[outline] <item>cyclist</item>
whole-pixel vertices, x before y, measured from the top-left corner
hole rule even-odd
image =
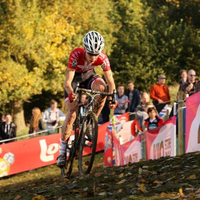
[[[76,96],[73,92],[78,82],[82,88],[91,89],[97,91],[106,92],[107,88],[106,84],[103,79],[96,74],[94,70],[95,67],[101,65],[104,73],[104,77],[108,85],[108,92],[112,94],[115,87],[115,85],[111,69],[109,60],[105,53],[102,52],[104,45],[104,40],[100,33],[93,31],[89,31],[85,36],[83,40],[84,47],[79,47],[73,50],[70,55],[67,69],[66,73],[65,88],[65,102],[67,111],[66,118],[64,122],[62,130],[61,143],[61,147],[59,156],[57,160],[57,167],[64,167],[66,159],[66,149],[68,141],[72,131],[73,124],[75,120],[76,116],[76,111],[77,107]],[[102,96],[98,96],[95,102],[94,110],[93,111],[98,117],[105,103],[106,97]],[[112,108],[114,105],[110,103],[109,107]]]

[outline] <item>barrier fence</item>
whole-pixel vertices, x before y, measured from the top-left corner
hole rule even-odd
[[[62,128],[62,125],[58,126],[56,128],[45,130],[39,131],[37,132],[24,135],[12,138],[3,140],[0,140],[0,144],[3,143],[9,142],[15,140],[13,141],[18,141],[25,138],[34,137],[41,136],[44,134],[42,133],[46,133],[43,135],[49,135],[49,131],[55,131],[56,129],[60,130],[58,129]]]
[[[105,150],[105,155],[104,160],[105,166],[122,165],[132,162],[137,162],[141,159],[145,160],[154,159],[164,156],[173,156],[184,153],[192,152],[200,150],[200,92],[191,96],[186,99],[186,108],[185,105],[179,105],[177,111],[177,115],[169,119],[162,125],[154,130],[143,133],[139,133],[137,137],[130,140],[131,136],[129,114],[127,113],[116,118],[112,122],[108,122],[98,127],[99,132],[97,146],[97,151]],[[56,159],[59,153],[60,133],[42,136],[43,133],[47,134],[47,130],[14,138],[18,140],[29,137],[27,139],[9,143],[4,143],[0,145],[0,177],[6,176],[37,168],[56,163]],[[184,109],[186,109],[185,115],[186,127],[184,130]],[[9,138],[8,140],[4,140],[4,142],[10,141]],[[70,139],[73,140],[73,134]],[[178,126],[178,133],[176,130]],[[86,154],[91,152],[85,152]]]
[[[7,176],[34,169],[49,165],[56,163],[56,159],[59,155],[60,141],[60,137],[61,137],[60,133],[41,136],[42,133],[46,133],[46,131],[42,131],[35,134],[31,134],[23,136],[18,137],[15,139],[20,139],[28,137],[28,139],[7,143],[2,143],[0,146],[0,177]],[[103,151],[105,144],[105,136],[106,130],[109,125],[109,122],[98,127],[98,135],[97,146],[96,151]],[[119,116],[119,120],[128,121],[129,117],[127,113],[126,114]],[[74,138],[73,132],[70,139],[71,142]],[[89,151],[83,153],[86,155],[90,153]],[[33,135],[35,137],[29,137]]]
[[[120,165],[127,164],[127,161],[132,163],[137,162],[141,159],[146,160],[153,159],[157,159],[164,156],[173,156],[180,155],[184,153],[199,151],[200,149],[200,91],[190,97],[178,104],[178,108],[175,112],[177,114],[165,121],[166,122],[154,130],[142,132],[135,138],[130,141],[120,143],[122,137],[128,138],[131,132],[123,129],[117,133],[111,130],[107,130],[106,136],[104,164],[107,166]],[[126,122],[123,126],[126,127],[127,123],[130,127],[130,122]],[[118,163],[118,158],[119,154],[122,157]],[[108,140],[113,141],[112,145]],[[126,146],[126,150],[124,150],[124,146]],[[140,137],[140,139],[137,138]]]

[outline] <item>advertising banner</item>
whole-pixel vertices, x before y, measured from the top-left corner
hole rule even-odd
[[[146,146],[147,160],[152,159],[157,159],[161,157],[170,156],[176,156],[176,134],[175,130],[176,126],[176,116],[173,116],[160,126],[150,131],[146,131],[145,133],[146,139]]]
[[[0,177],[6,176],[22,172],[41,167],[56,163],[56,160],[59,154],[60,144],[60,139],[61,135],[59,133],[57,134],[48,135],[35,138],[32,138],[20,141],[13,142],[0,144]],[[106,132],[109,122],[98,127],[98,138],[96,151],[100,151],[104,150],[105,144],[105,136]],[[125,114],[118,117],[120,119],[128,119],[128,113]],[[73,140],[74,137],[72,133],[70,140]],[[85,155],[90,153],[90,151],[86,151]]]
[[[185,141],[185,145],[186,153],[191,152],[200,151],[200,92],[196,93],[186,99],[186,128]]]
[[[139,162],[139,160],[140,160],[142,156],[141,147],[141,135],[138,135],[137,137],[126,143],[122,145],[121,146],[122,163],[123,165],[131,163]]]

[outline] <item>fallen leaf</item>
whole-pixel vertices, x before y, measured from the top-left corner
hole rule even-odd
[[[195,188],[185,188],[186,191],[195,191]]]
[[[128,177],[126,176],[131,176],[133,174],[129,172],[124,176]]]
[[[122,189],[119,189],[117,193],[121,193],[122,191]]]
[[[122,184],[127,181],[126,180],[126,179],[124,179],[120,181],[116,184]]]
[[[45,200],[45,198],[41,195],[36,196],[38,197],[33,197],[32,200]]]
[[[152,183],[154,184],[158,184],[160,185],[164,182],[161,181],[156,180]]]
[[[142,173],[142,168],[140,166],[138,172],[140,176]]]
[[[167,194],[163,192],[159,195],[163,198],[167,196]]]
[[[181,197],[185,194],[183,194],[183,189],[181,187],[179,190],[179,194]]]
[[[192,180],[196,179],[196,175],[195,174],[190,176],[186,179]]]
[[[200,194],[200,188],[194,193],[196,193]]]
[[[106,192],[102,192],[97,195],[102,196],[104,196],[108,194]]]
[[[121,173],[119,176],[119,178],[122,178],[124,175],[124,173]]]
[[[17,200],[21,198],[21,197],[22,196],[18,195],[16,196],[15,196],[14,200]]]
[[[144,184],[140,184],[139,190],[144,193],[146,193],[147,192]]]

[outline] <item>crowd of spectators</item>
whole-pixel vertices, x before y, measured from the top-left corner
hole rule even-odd
[[[133,120],[131,127],[131,132],[134,137],[138,131],[143,131],[147,128],[149,131],[155,128],[164,122],[158,115],[166,105],[170,105],[170,95],[168,86],[165,83],[167,77],[163,74],[158,75],[158,82],[152,85],[149,92],[139,92],[135,85],[132,81],[128,81],[126,87],[121,84],[117,86],[116,107],[113,114],[117,116],[129,112],[130,116],[130,120]],[[32,116],[30,122],[29,130],[29,134],[31,134],[46,130],[47,134],[57,133],[61,121],[64,121],[65,115],[58,107],[57,101],[51,100],[49,108],[42,113],[40,109],[36,107],[32,109]],[[180,79],[180,85],[178,91],[183,91],[184,95],[184,98],[193,94],[200,91],[200,81],[196,79],[196,72],[192,69],[187,72],[185,69],[180,72],[181,81]],[[17,126],[12,122],[12,116],[8,113],[9,114],[2,115],[0,127],[0,141],[2,140],[14,138],[16,137]],[[108,106],[108,101],[106,101],[105,105],[99,117],[99,123],[101,124],[109,121],[110,110]],[[82,94],[82,102],[87,103],[87,96]]]

